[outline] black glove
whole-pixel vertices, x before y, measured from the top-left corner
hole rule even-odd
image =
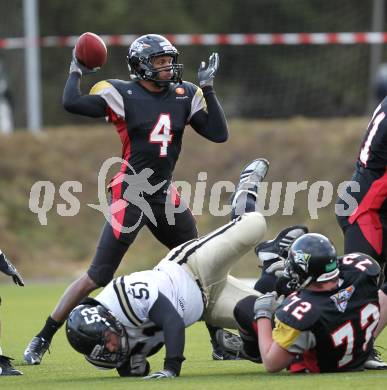
[[[163,369],[145,377],[143,379],[147,380],[152,379],[161,379],[170,378],[174,378],[178,375],[172,371],[167,369]]]
[[[97,72],[100,68],[101,67],[97,67],[90,69],[88,68],[84,65],[79,62],[75,55],[75,47],[72,52],[72,59],[69,70],[69,73],[77,72],[78,73],[82,76],[83,75],[89,74]]]
[[[4,253],[0,250],[0,271],[10,276],[12,276],[14,283],[20,286],[24,286],[24,282],[21,276],[15,267],[6,257]]]
[[[206,69],[206,64],[203,60],[199,67],[198,74],[199,86],[202,88],[206,86],[213,86],[213,82],[217,71],[219,66],[219,57],[218,53],[212,53],[210,57],[209,58],[209,64],[207,68]]]

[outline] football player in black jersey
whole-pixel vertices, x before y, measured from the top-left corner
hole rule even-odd
[[[99,82],[91,90],[89,95],[82,95],[80,89],[81,76],[98,70],[87,68],[77,61],[74,54],[63,96],[63,105],[69,112],[91,117],[105,117],[114,124],[122,142],[122,167],[110,184],[111,203],[110,218],[114,223],[106,222],[98,244],[96,254],[88,271],[71,285],[67,289],[41,331],[31,340],[24,353],[24,359],[29,364],[39,364],[54,335],[75,306],[92,291],[110,282],[124,255],[142,227],[146,225],[160,242],[171,249],[182,243],[197,237],[196,223],[189,209],[174,215],[174,225],[167,220],[167,210],[173,209],[180,201],[171,184],[172,174],[181,149],[184,130],[188,124],[199,134],[213,142],[225,142],[228,137],[226,118],[213,89],[213,81],[219,65],[218,53],[210,55],[208,68],[202,61],[198,73],[199,87],[182,79],[183,65],[178,63],[178,51],[164,36],[149,34],[140,37],[133,42],[128,51],[128,64],[132,79],[128,81],[113,79]],[[136,184],[141,190],[136,195],[137,204],[131,203],[128,183],[142,174],[146,181]],[[148,213],[141,206],[141,201],[147,207]]]
[[[258,298],[248,297],[239,302],[234,311],[242,339],[242,352],[245,357],[256,362],[262,362],[268,371],[276,372],[288,367],[292,372],[334,372],[362,370],[373,346],[374,335],[380,316],[378,296],[378,282],[380,267],[376,261],[369,256],[358,253],[349,254],[342,257],[337,257],[336,250],[328,238],[320,234],[308,233],[297,238],[290,247],[285,263],[285,271],[282,279],[293,292],[280,305],[277,299],[277,293],[268,293]]]
[[[24,286],[24,282],[21,276],[17,270],[11,262],[7,258],[4,253],[0,249],[0,271],[7,275],[11,276],[15,284],[19,286]],[[22,372],[14,368],[11,363],[11,358],[2,354],[2,350],[0,346],[0,376],[15,376],[22,375]],[[0,298],[0,305],[1,303],[1,296]],[[1,323],[0,328],[1,330]]]
[[[387,123],[386,115],[387,111],[387,99],[384,99],[375,110],[369,124],[361,145],[354,173],[351,180],[354,184],[349,185],[337,201],[336,210],[337,218],[344,235],[344,253],[360,252],[367,254],[374,258],[384,270],[384,279],[386,274],[387,242]],[[366,365],[367,369],[387,369],[387,364],[379,358],[377,351],[373,351]],[[387,305],[387,283],[381,286],[380,297],[381,304]],[[356,207],[349,209],[349,196],[356,200]],[[381,324],[387,322],[382,320]]]

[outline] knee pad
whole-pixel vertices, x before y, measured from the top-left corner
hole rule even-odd
[[[256,327],[253,325],[255,324],[254,317],[254,304],[257,297],[255,296],[248,296],[237,303],[234,309],[234,316],[238,325],[239,334],[243,343],[243,355],[249,360],[258,363],[262,362],[258,345],[258,339]]]
[[[244,298],[237,303],[234,309],[233,314],[236,321],[238,325],[238,330],[243,333],[253,336],[255,333],[252,325],[254,321],[254,309],[253,311],[255,301],[258,297],[251,295]]]

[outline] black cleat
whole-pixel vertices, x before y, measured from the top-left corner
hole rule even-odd
[[[235,360],[247,360],[251,361],[255,363],[262,363],[261,356],[250,356],[245,352],[244,348],[244,344],[242,339],[239,335],[235,334],[223,329],[219,329],[216,333],[216,339],[220,349],[225,353],[228,353],[235,356]]]
[[[289,248],[294,241],[299,237],[307,233],[308,233],[308,227],[301,225],[295,225],[284,229],[273,239],[268,241],[265,241],[257,245],[255,249],[255,253],[260,261],[260,266],[266,261],[278,260],[279,258],[286,259],[288,255]]]
[[[242,343],[239,336],[227,331],[223,329],[218,329],[216,332],[215,339],[211,340],[212,348],[213,346],[212,357],[213,360],[240,360],[241,358],[238,347]]]
[[[376,351],[375,346],[371,351],[370,355],[369,356],[364,365],[364,368],[368,370],[387,370],[387,363],[383,361],[381,357],[381,353],[377,350]]]
[[[266,175],[269,168],[269,161],[263,158],[259,158],[251,162],[246,166],[245,166],[240,175],[239,182],[232,198],[232,207],[235,207],[236,201],[240,194],[245,193],[251,194],[256,197],[258,196],[259,185],[262,181]]]
[[[243,348],[243,344],[242,340],[239,336],[224,329],[218,329],[216,332],[216,339],[219,349],[223,353],[227,353],[232,355],[236,357],[236,358],[240,358]],[[213,359],[216,360],[222,360],[220,359]]]
[[[35,336],[28,345],[25,351],[24,352],[24,360],[27,364],[32,365],[36,365],[40,364],[44,354],[49,349],[50,343],[41,337],[37,336]]]
[[[12,358],[2,355],[0,355],[0,376],[18,376],[22,375],[22,372],[14,368],[11,363]]]

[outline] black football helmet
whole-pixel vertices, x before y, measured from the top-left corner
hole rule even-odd
[[[289,250],[288,256],[285,262],[285,269],[284,276],[290,280],[289,285],[292,289],[297,289],[302,288],[313,282],[323,282],[331,280],[339,276],[339,270],[336,249],[330,240],[326,237],[320,234],[313,233],[309,233],[300,237],[294,241]]]
[[[83,354],[89,362],[97,366],[105,368],[117,368],[122,366],[128,358],[129,353],[128,338],[123,326],[114,316],[111,311],[96,302],[96,304],[82,304],[73,309],[68,318],[66,325],[66,333],[68,341],[75,350]],[[110,331],[119,336],[120,346],[116,352],[111,352],[106,348],[105,343]]]
[[[127,59],[130,73],[136,78],[144,80],[149,80],[154,82],[160,86],[166,86],[170,83],[181,83],[183,68],[183,64],[177,64],[178,53],[177,49],[163,36],[155,34],[148,34],[137,38],[129,47]],[[173,60],[172,65],[170,66],[155,69],[152,64],[152,59],[159,56],[171,56]],[[158,77],[159,72],[173,69],[173,74],[170,80],[159,80]]]

